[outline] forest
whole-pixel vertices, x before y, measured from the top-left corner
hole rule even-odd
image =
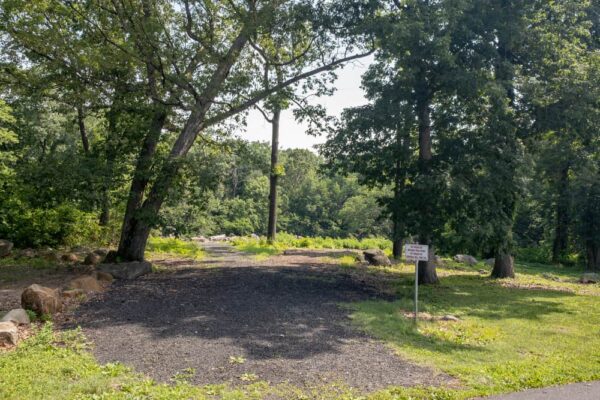
[[[54,268],[48,264],[48,252],[64,253],[51,260],[58,272],[84,274],[73,266],[100,263],[132,268],[152,260],[152,276],[178,269],[159,248],[169,242],[198,263],[202,256],[257,286],[252,297],[285,285],[252,275],[260,251],[287,268],[299,266],[313,273],[307,257],[331,262],[331,253],[289,253],[300,261],[279,260],[289,248],[336,247],[337,267],[357,268],[353,253],[375,244],[390,260],[395,288],[362,298],[354,316],[376,335],[397,345],[411,361],[434,354],[443,371],[459,377],[471,392],[431,398],[458,398],[599,378],[596,367],[589,373],[555,371],[517,384],[488,372],[488,389],[464,370],[445,371],[440,349],[446,354],[488,344],[487,320],[466,328],[478,338],[471,341],[437,331],[437,323],[462,322],[454,315],[433,315],[445,307],[436,303],[441,292],[456,301],[450,311],[469,317],[457,294],[461,290],[485,301],[491,292],[519,317],[530,321],[550,313],[549,308],[534,309],[516,289],[540,289],[539,300],[559,314],[579,301],[595,308],[596,284],[600,273],[600,3],[594,0],[0,0],[0,284],[21,285],[19,268]],[[408,243],[428,245],[428,260],[417,261],[417,281],[432,305],[424,317],[431,331],[407,328],[398,315],[410,316],[403,301],[409,298],[402,247]],[[365,103],[334,113],[324,100],[336,93],[338,74],[356,62],[367,63],[359,88],[364,92]],[[320,143],[310,148],[288,148],[280,143],[289,136],[281,113],[290,113]],[[252,112],[265,119],[270,141],[251,140],[247,131]],[[359,290],[339,276],[339,286],[324,285],[310,294],[332,291],[322,304],[345,302],[332,293]],[[376,307],[369,300],[398,296],[402,311]],[[184,286],[170,292],[208,297],[204,278],[189,278],[204,290],[201,295]],[[384,324],[396,324],[419,350],[411,350]],[[491,303],[471,307],[498,315],[506,311]],[[363,284],[379,289],[389,282],[367,285],[382,270],[358,278]],[[471,255],[478,270],[461,270],[460,261]],[[229,368],[245,363],[229,354]],[[226,238],[225,250],[208,237]],[[301,305],[318,299],[302,292]],[[251,270],[238,271],[241,256]],[[574,296],[557,306],[555,296]],[[109,289],[117,299],[124,288]],[[211,304],[208,298],[197,298],[196,304]],[[237,329],[214,328],[231,335]]]

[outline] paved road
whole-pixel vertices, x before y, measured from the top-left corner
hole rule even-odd
[[[600,381],[579,383],[540,389],[529,390],[503,395],[488,397],[484,400],[600,400]]]

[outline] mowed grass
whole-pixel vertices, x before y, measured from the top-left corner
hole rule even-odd
[[[472,268],[457,266],[439,270],[441,284],[433,286],[420,286],[420,310],[434,316],[453,315],[461,319],[457,322],[435,320],[419,322],[417,328],[405,314],[413,309],[414,266],[404,265],[388,268],[386,272],[398,275],[397,288],[400,300],[393,302],[369,301],[351,305],[353,320],[357,325],[388,343],[403,357],[458,378],[460,388],[435,390],[427,394],[414,395],[418,398],[436,398],[459,399],[567,383],[600,379],[600,285],[582,285],[575,282],[581,271],[558,267],[537,265],[517,265],[517,278],[507,280],[493,280],[477,270],[485,267],[481,264]],[[385,396],[409,396],[407,389],[396,389],[386,392]]]
[[[304,248],[309,249],[356,249],[360,250],[373,249],[381,249],[389,255],[391,254],[392,242],[384,238],[367,238],[363,239],[349,238],[309,237],[299,237],[285,233],[278,233],[276,242],[271,244],[264,238],[257,238],[243,237],[232,240],[232,243],[238,250],[254,254],[260,258],[265,258],[272,255],[280,254],[286,249]]]
[[[204,250],[198,245],[196,243],[175,238],[150,237],[146,249],[146,258],[152,259],[152,258],[168,256],[183,258],[189,258],[197,260],[202,259],[205,255]]]

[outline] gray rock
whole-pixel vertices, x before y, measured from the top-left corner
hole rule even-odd
[[[580,279],[580,283],[589,284],[595,283],[599,283],[600,281],[600,274],[596,273],[584,273]]]
[[[478,262],[476,258],[472,256],[468,255],[458,254],[453,257],[453,260],[460,263],[466,264],[471,266],[477,264]]]
[[[489,258],[484,261],[485,264],[492,267],[495,265],[495,258]]]
[[[365,259],[369,264],[377,266],[389,266],[393,264],[391,262],[384,252],[378,249],[367,250],[363,251]]]
[[[2,257],[6,256],[10,254],[13,248],[13,243],[7,240],[4,240],[0,239],[0,257]]]
[[[100,248],[93,251],[93,253],[98,255],[103,258],[106,257],[109,252],[109,250],[108,249],[104,249]]]
[[[19,256],[23,258],[34,258],[36,257],[36,253],[35,250],[31,249],[24,249],[19,252]]]
[[[16,325],[10,321],[5,322],[0,322],[0,344],[5,345],[16,345],[18,340],[18,329]]]
[[[100,263],[101,261],[102,263],[103,258],[102,256],[94,252],[90,253],[85,257],[84,262],[85,265],[95,265]]]
[[[437,266],[444,266],[444,262],[442,258],[440,256],[436,255],[434,257],[434,264]]]
[[[225,241],[227,240],[227,236],[224,234],[220,234],[222,235],[216,235],[209,237],[210,241]]]
[[[440,320],[445,321],[450,321],[457,322],[461,320],[457,317],[453,315],[444,315],[444,316],[440,318]]]
[[[152,266],[150,262],[146,261],[136,261],[134,262],[117,263],[105,264],[100,264],[96,266],[97,270],[111,274],[114,278],[119,279],[134,279],[146,274],[152,272]]]
[[[18,325],[26,325],[30,324],[30,319],[28,313],[23,309],[14,309],[10,311],[1,319],[0,318],[0,322],[12,322]]]

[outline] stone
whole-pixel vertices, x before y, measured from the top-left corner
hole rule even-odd
[[[260,239],[260,236],[254,233],[252,233],[251,236],[252,239]]]
[[[16,345],[18,340],[18,328],[14,323],[10,321],[0,322],[0,345]]]
[[[146,261],[137,261],[133,262],[117,263],[112,263],[100,264],[96,266],[97,271],[106,272],[110,274],[117,279],[134,279],[146,274],[152,272],[152,266],[150,262]]]
[[[368,250],[363,251],[365,259],[369,264],[377,266],[391,266],[392,264],[389,259],[382,250],[376,249]]]
[[[453,257],[453,260],[460,263],[466,264],[471,266],[477,264],[478,262],[476,258],[472,256],[468,255],[458,254]]]
[[[106,257],[108,255],[109,251],[108,249],[104,249],[100,248],[93,251],[93,252],[101,257]]]
[[[21,296],[21,302],[22,308],[32,310],[39,316],[47,314],[51,315],[61,311],[62,309],[62,304],[59,293],[57,290],[36,284],[33,284],[24,290]]]
[[[598,273],[584,273],[580,279],[580,283],[587,284],[599,283],[600,281],[600,274]]]
[[[75,263],[79,261],[79,259],[77,255],[73,253],[66,253],[61,256],[61,260],[68,263]]]
[[[487,274],[487,271],[483,269],[481,269],[477,272],[479,272],[479,274],[483,275]]]
[[[80,289],[71,289],[67,290],[64,290],[61,294],[63,298],[72,299],[84,297],[86,296],[86,292],[84,290]]]
[[[68,288],[71,289],[80,289],[87,293],[99,292],[103,291],[103,287],[95,277],[91,276],[83,276],[74,279],[69,283]]]
[[[61,258],[59,254],[51,250],[45,250],[42,254],[43,258],[49,261],[54,262],[60,262],[61,260]]]
[[[192,237],[191,239],[192,241],[196,241],[202,243],[204,243],[208,241],[208,239],[206,237],[202,236],[198,236],[196,237]]]
[[[485,260],[484,259],[484,263],[489,266],[492,267],[495,265],[495,258],[489,258]]]
[[[9,255],[11,252],[13,248],[13,243],[7,240],[4,240],[0,239],[0,257],[4,257]]]
[[[23,258],[32,258],[36,257],[36,253],[35,250],[31,249],[24,249],[20,251],[19,256]]]
[[[461,320],[457,317],[453,315],[444,315],[444,316],[440,318],[440,320],[445,321],[450,321],[457,322]]]
[[[434,257],[434,264],[437,266],[444,266],[444,264],[445,264],[443,260],[440,256],[436,255]]]
[[[26,311],[27,310],[21,309],[14,309],[10,311],[0,319],[0,322],[12,322],[17,325],[26,325],[30,324],[30,320],[29,316]]]
[[[227,240],[227,236],[224,234],[220,234],[222,235],[218,235],[210,236],[210,241],[225,241]]]
[[[101,271],[95,271],[94,274],[97,280],[101,282],[112,283],[114,280],[113,276],[109,273]]]
[[[102,256],[94,252],[90,253],[85,257],[84,262],[85,265],[95,265],[100,263],[101,261],[102,263],[103,258]]]

